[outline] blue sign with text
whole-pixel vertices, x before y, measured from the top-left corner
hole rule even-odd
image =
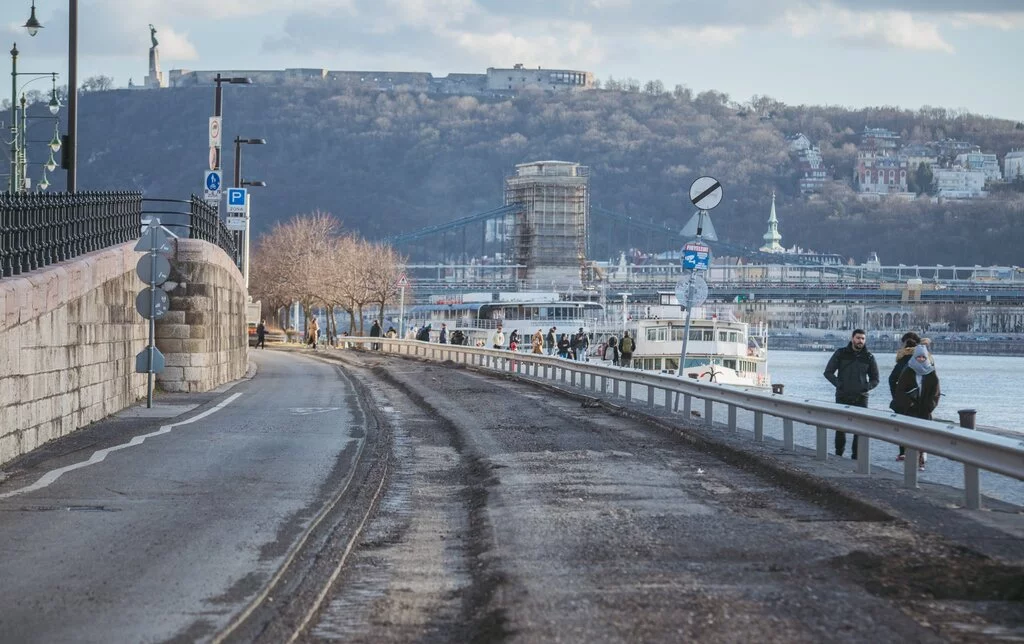
[[[703,244],[690,242],[685,245],[682,252],[682,268],[685,270],[708,270],[710,259],[710,248]]]

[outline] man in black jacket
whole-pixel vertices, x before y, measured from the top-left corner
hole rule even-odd
[[[864,407],[868,407],[868,392],[879,384],[879,372],[875,358],[866,348],[866,335],[863,329],[855,329],[852,334],[850,344],[835,351],[825,367],[824,376],[835,388],[835,403]],[[845,449],[846,437],[845,432],[835,429],[835,454],[842,457]],[[858,437],[854,434],[852,444],[852,458],[857,459]]]

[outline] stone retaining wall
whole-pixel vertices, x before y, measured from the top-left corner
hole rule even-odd
[[[146,345],[147,323],[134,309],[135,295],[143,286],[134,271],[138,256],[131,243],[87,255],[22,276],[0,279],[0,464],[128,406],[145,395],[146,376],[134,373],[134,355]]]
[[[140,255],[132,242],[19,276],[0,279],[0,465],[45,443],[130,406],[146,396],[146,376],[134,372],[135,357],[147,344],[149,323],[135,311],[135,296],[144,286],[134,272]],[[166,370],[157,376],[158,387],[167,391],[206,391],[245,375],[247,363],[247,341],[245,319],[246,292],[241,274],[220,248],[200,240],[178,239],[171,279],[180,284],[171,294],[171,312],[156,324],[157,345],[166,356]]]
[[[170,293],[170,310],[156,327],[156,346],[166,357],[166,369],[156,378],[163,390],[179,392],[207,391],[224,383],[243,377],[246,373],[248,344],[245,316],[246,291],[241,273],[226,254],[214,245],[194,239],[178,239],[170,280],[179,284]]]

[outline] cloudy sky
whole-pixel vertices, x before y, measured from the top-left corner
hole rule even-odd
[[[513,64],[591,70],[600,78],[659,79],[669,88],[681,83],[697,92],[714,88],[741,102],[764,94],[792,104],[942,106],[1024,121],[1024,0],[592,0],[87,0],[80,0],[79,79],[100,74],[114,77],[117,87],[141,82],[147,71],[148,23],[157,26],[163,69],[282,69],[286,67],[322,67],[341,70],[423,71],[441,75],[451,72],[481,72],[488,66],[509,67]],[[32,39],[20,27],[28,17],[31,0],[1,0],[0,28],[21,50],[19,69],[26,71],[62,71],[66,83],[67,1],[36,0],[38,18],[46,27]],[[0,78],[10,74],[10,56],[0,62]]]

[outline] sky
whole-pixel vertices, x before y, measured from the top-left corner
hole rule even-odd
[[[482,73],[488,67],[510,67],[514,64],[592,71],[599,78],[661,80],[668,89],[681,84],[696,92],[715,89],[742,103],[758,94],[788,103],[848,106],[894,105],[914,109],[929,105],[1024,121],[1024,0],[477,0],[79,0],[79,80],[102,74],[113,78],[117,87],[141,83],[148,70],[149,24],[156,26],[163,70],[275,69],[306,67],[344,70]],[[0,31],[19,48],[19,72],[61,72],[60,83],[67,83],[68,1],[36,0],[37,17],[45,27],[32,39],[21,26],[29,16],[31,0],[0,0]],[[8,78],[11,70],[9,54],[0,63],[0,77]],[[47,83],[41,80],[28,89],[46,89]]]

